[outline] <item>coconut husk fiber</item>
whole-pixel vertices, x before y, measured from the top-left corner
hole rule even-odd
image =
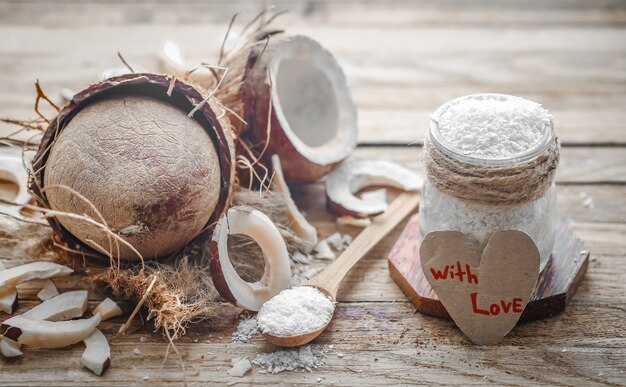
[[[211,258],[205,240],[201,238],[194,241],[180,253],[164,261],[147,261],[143,264],[131,263],[116,265],[109,265],[82,258],[76,254],[66,254],[63,250],[57,251],[56,260],[85,272],[90,282],[110,290],[117,298],[139,301],[147,294],[144,304],[148,311],[147,319],[154,321],[155,328],[171,331],[172,338],[176,338],[184,334],[186,326],[189,322],[219,318],[222,300],[212,282],[208,263]],[[269,216],[277,226],[287,245],[290,255],[304,247],[304,243],[290,230],[287,208],[281,195],[268,190],[261,196],[258,191],[239,189],[234,196],[233,205],[245,205],[259,209]],[[262,275],[264,267],[264,260],[262,252],[256,243],[246,236],[229,236],[230,257],[233,265],[242,278],[248,281],[258,280]]]
[[[17,265],[40,260],[49,260],[72,267],[76,272],[84,274],[88,283],[113,294],[115,299],[128,301],[132,304],[136,304],[143,299],[143,305],[148,311],[147,319],[152,320],[155,328],[168,331],[173,340],[184,334],[186,325],[191,322],[218,319],[224,310],[223,305],[224,300],[220,297],[213,284],[208,264],[211,257],[205,240],[201,238],[194,240],[180,253],[165,260],[146,261],[142,263],[122,261],[118,264],[111,264],[105,260],[99,260],[68,249],[47,224],[41,221],[25,221],[0,214],[0,252],[5,262],[13,262]],[[245,205],[259,209],[268,215],[277,226],[287,245],[290,255],[304,248],[304,243],[290,230],[288,212],[282,194],[269,191],[262,193],[241,188],[234,195],[233,205]],[[253,240],[246,236],[229,236],[230,259],[241,277],[248,281],[254,281],[261,277],[264,267],[263,253]],[[52,216],[56,213],[43,211],[44,217]],[[36,211],[36,207],[26,206]]]

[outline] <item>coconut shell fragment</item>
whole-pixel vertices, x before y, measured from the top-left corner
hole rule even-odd
[[[168,76],[144,73],[122,75],[101,81],[76,94],[51,123],[44,136],[34,160],[30,188],[39,205],[45,208],[75,214],[86,214],[93,219],[91,223],[73,216],[59,215],[48,219],[59,239],[68,247],[96,257],[110,256],[129,260],[150,259],[177,253],[218,219],[230,202],[234,184],[234,147],[229,123],[217,115],[212,102],[203,103],[192,117],[188,115],[205,97],[192,86]]]

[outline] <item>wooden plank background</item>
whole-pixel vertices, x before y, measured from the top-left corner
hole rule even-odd
[[[554,114],[557,131],[564,145],[557,181],[559,210],[592,252],[591,266],[569,309],[556,317],[519,326],[498,346],[474,347],[451,323],[418,314],[387,274],[385,257],[401,229],[394,230],[349,276],[340,290],[337,317],[317,342],[335,345],[325,365],[311,373],[259,374],[257,367],[243,379],[227,379],[231,359],[273,349],[259,337],[249,344],[231,344],[230,336],[237,323],[238,310],[224,304],[226,318],[210,323],[193,324],[178,346],[186,362],[186,379],[190,384],[235,382],[265,384],[317,384],[354,385],[412,384],[585,385],[626,385],[626,2],[617,0],[583,1],[579,0],[433,1],[284,1],[275,2],[277,9],[292,10],[277,23],[292,32],[310,35],[332,51],[343,66],[359,110],[360,146],[353,157],[383,157],[421,171],[419,144],[427,127],[428,114],[450,98],[477,92],[500,92],[520,95],[542,103]],[[52,97],[65,87],[76,89],[97,78],[103,67],[120,64],[115,53],[120,50],[129,61],[157,71],[157,54],[164,39],[173,38],[185,47],[189,59],[210,61],[215,57],[229,18],[237,11],[243,21],[255,15],[264,4],[239,0],[127,1],[117,0],[0,0],[0,116],[32,118],[33,82],[37,78]],[[162,364],[166,343],[160,335],[144,328],[112,342],[112,368],[100,379],[79,366],[81,345],[58,350],[30,350],[14,362],[0,359],[0,384],[181,384],[183,376],[175,355]],[[297,200],[325,236],[338,230],[354,233],[354,229],[341,229],[325,211],[321,184],[293,187]],[[36,304],[37,283],[20,288],[21,311]],[[86,287],[83,279],[75,276],[57,282],[63,290]],[[107,336],[117,331],[122,318],[102,324]],[[91,302],[94,306],[103,295],[92,291]],[[593,209],[582,204],[585,197],[593,198]],[[143,350],[144,356],[132,354],[135,347]],[[0,134],[13,129],[0,124]],[[149,338],[144,344],[138,340],[143,334]]]

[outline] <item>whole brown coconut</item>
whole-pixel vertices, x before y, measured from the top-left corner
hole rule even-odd
[[[108,228],[133,246],[143,258],[154,258],[178,252],[217,219],[225,208],[232,190],[232,145],[227,127],[217,119],[210,105],[205,103],[191,119],[187,114],[203,97],[190,86],[163,76],[151,74],[129,74],[101,82],[78,94],[49,126],[33,165],[36,174],[30,184],[35,196],[43,207],[75,214],[85,214],[100,222],[102,217]],[[141,258],[131,249],[121,244],[117,247],[106,232],[80,219],[60,216],[51,219],[52,228],[72,247],[130,260]]]

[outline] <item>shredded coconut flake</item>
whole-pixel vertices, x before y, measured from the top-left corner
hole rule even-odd
[[[308,333],[320,328],[327,324],[330,320],[334,311],[334,305],[333,301],[316,288],[309,286],[301,286],[284,290],[276,296],[264,304],[257,316],[258,326],[261,332],[282,336],[287,336]]]
[[[285,371],[292,371],[298,369],[302,369],[310,372],[313,369],[323,364],[329,349],[327,346],[318,347],[316,346],[308,345],[299,348],[275,351],[275,352],[260,354],[253,360],[253,364],[261,366],[263,371],[275,374]]]
[[[438,119],[438,126],[440,134],[451,144],[465,154],[493,158],[506,158],[527,151],[539,143],[551,121],[552,117],[540,104],[515,96],[509,96],[502,98],[486,95],[477,95],[454,100],[444,108]]]
[[[329,244],[327,240],[322,240],[315,246],[314,250],[316,255],[314,256],[318,259],[325,259],[332,260],[336,259],[336,256],[330,248]]]
[[[325,239],[329,244],[333,246],[334,249],[340,252],[346,249],[352,241],[352,237],[347,234],[342,234],[337,232]]]
[[[249,318],[241,318],[238,325],[237,329],[233,332],[232,337],[232,341],[236,343],[246,343],[250,342],[251,338],[258,332],[257,321],[256,316]]]

